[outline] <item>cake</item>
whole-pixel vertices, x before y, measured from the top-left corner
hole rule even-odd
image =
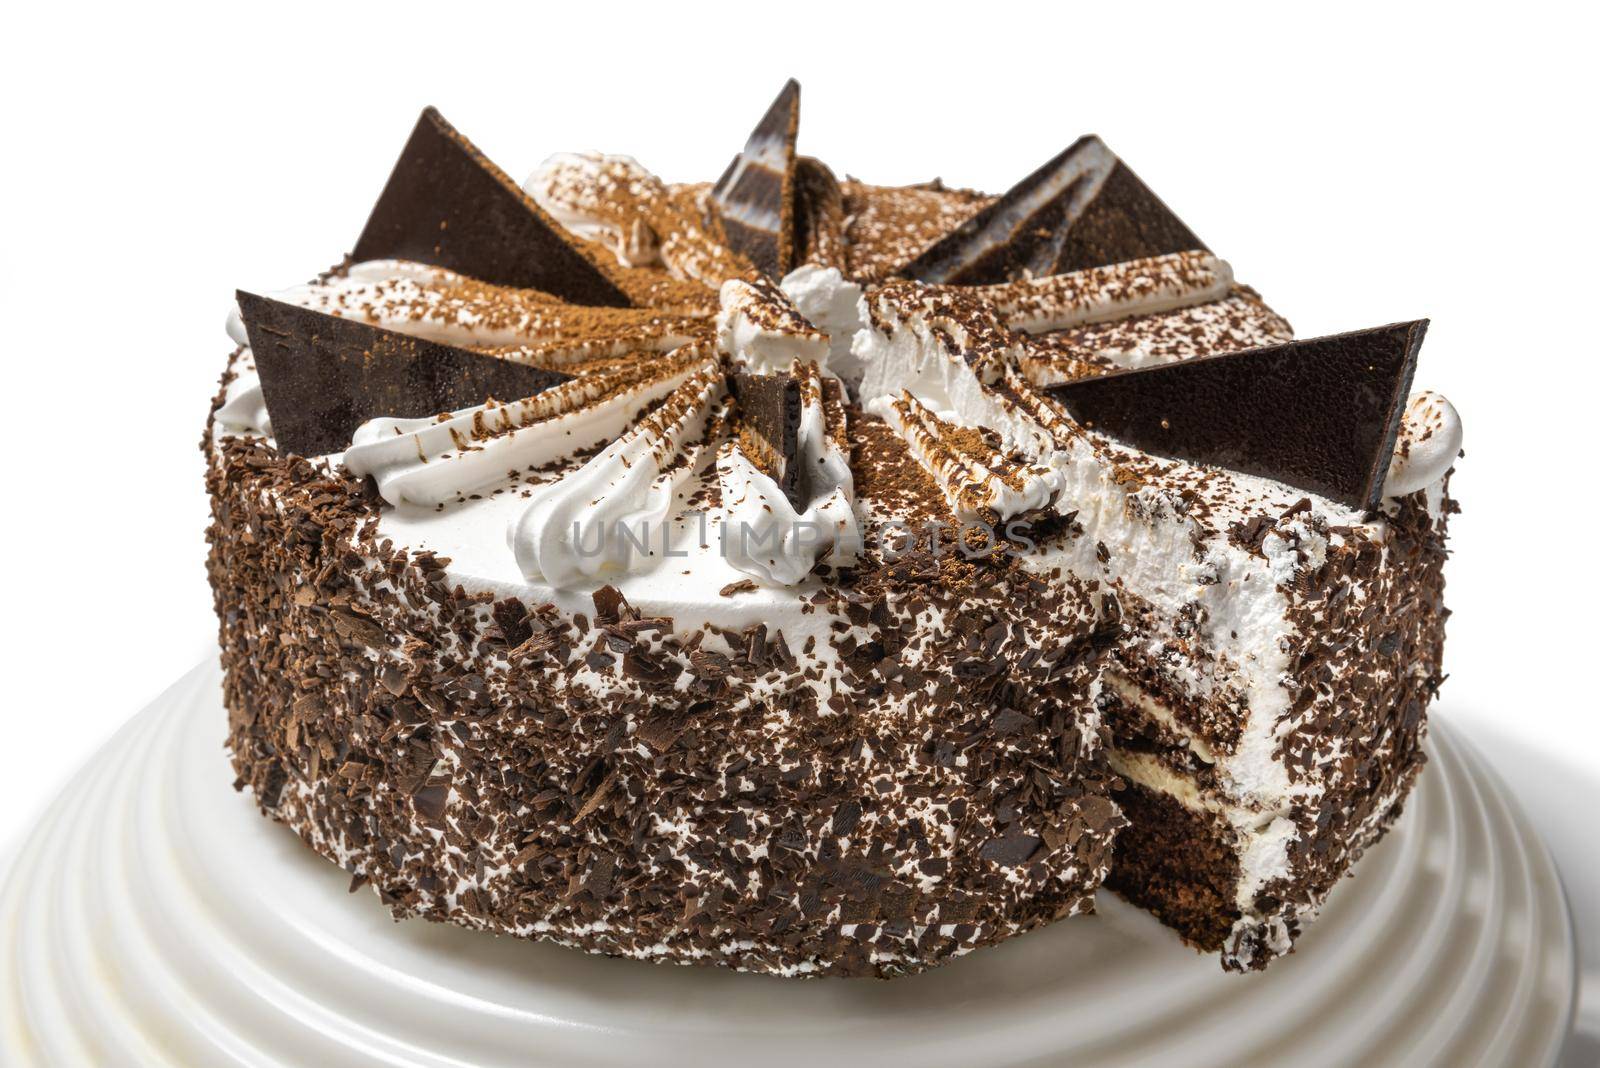
[[[1427,705],[1441,681],[1444,536],[1461,424],[1442,396],[1410,392],[1423,321],[1302,340],[1097,137],[1081,138],[999,197],[943,186],[873,187],[798,154],[799,86],[788,83],[715,184],[668,184],[627,156],[557,154],[519,187],[431,108],[422,114],[350,255],[308,283],[267,296],[241,292],[228,329],[235,342],[203,441],[212,511],[208,539],[237,786],[396,913],[628,957],[800,976],[908,974],[1091,908],[1106,885],[1236,971],[1258,969],[1285,953],[1356,859],[1392,825],[1422,765]]]

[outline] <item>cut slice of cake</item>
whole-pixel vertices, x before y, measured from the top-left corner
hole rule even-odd
[[[1421,715],[1441,679],[1443,530],[1450,510],[1443,477],[1454,451],[1432,457],[1433,471],[1405,473],[1425,488],[1381,501],[1373,511],[1262,476],[1152,455],[1070,418],[1090,406],[1029,383],[1021,373],[1034,339],[1000,333],[993,313],[960,294],[928,287],[884,287],[867,298],[869,326],[856,336],[857,351],[870,368],[863,392],[905,382],[950,425],[993,429],[996,450],[1024,462],[985,499],[1005,522],[1038,507],[1021,488],[1048,485],[1083,534],[1023,558],[1030,569],[1101,582],[1113,593],[1122,631],[1096,697],[1112,725],[1111,765],[1128,783],[1117,798],[1131,822],[1118,841],[1111,884],[1235,968],[1258,966],[1286,950],[1336,880],[1392,820],[1421,763]],[[1254,411],[1263,436],[1327,435],[1317,454],[1332,464],[1369,415],[1377,415],[1377,434],[1398,406],[1371,413],[1347,403],[1348,423],[1298,424],[1283,407]],[[1334,398],[1341,365],[1310,373],[1316,342],[1281,347],[1309,369],[1289,386]],[[1203,418],[1210,395],[1179,381],[1170,392],[1167,422],[1179,429],[1180,414]],[[973,492],[971,462],[948,473],[948,493]],[[1392,330],[1360,336],[1363,354],[1391,351]],[[1400,346],[1414,357],[1416,332],[1401,329]],[[1172,370],[1208,370],[1213,361],[1194,360]],[[1148,388],[1138,394],[1146,412],[1159,405]],[[1235,463],[1246,460],[1246,438],[1239,435]],[[1115,376],[1140,381],[1147,371]]]

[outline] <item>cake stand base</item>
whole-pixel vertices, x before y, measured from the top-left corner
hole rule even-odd
[[[1259,975],[1233,976],[1106,891],[1096,916],[1068,920],[921,975],[895,980],[801,981],[611,959],[419,921],[396,924],[370,893],[346,894],[349,878],[232,790],[217,667],[199,666],[125,727],[76,777],[18,851],[0,888],[0,1063],[7,1065],[740,1065],[894,1063],[923,1066],[1064,1063],[1080,1065],[1551,1065],[1569,1025],[1575,986],[1575,944],[1558,877],[1544,848],[1480,757],[1442,722],[1432,727],[1431,760],[1399,824],[1357,867],[1293,954]]]

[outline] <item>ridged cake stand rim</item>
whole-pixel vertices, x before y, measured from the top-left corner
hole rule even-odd
[[[0,857],[0,1064],[59,1063],[61,1055],[143,1064],[225,1059],[234,1063],[507,1063],[540,1049],[550,1063],[620,1063],[647,1050],[668,1062],[674,1053],[712,1064],[704,1042],[721,1040],[731,1061],[747,1061],[762,1032],[827,1048],[826,1037],[795,1038],[824,1018],[849,1049],[878,1054],[917,1049],[926,1063],[969,1061],[979,1049],[994,1063],[1030,1063],[1070,1052],[1103,1064],[1160,1062],[1180,1038],[1189,1063],[1266,1062],[1291,1052],[1302,1062],[1334,1064],[1361,1047],[1321,1041],[1357,1019],[1369,1033],[1367,1063],[1555,1063],[1575,1010],[1577,963],[1571,913],[1550,855],[1477,750],[1436,720],[1430,766],[1399,827],[1361,863],[1295,954],[1258,977],[1221,976],[1214,959],[1195,957],[1147,917],[1104,895],[1100,917],[1065,922],[919,977],[883,984],[830,980],[808,983],[615,961],[415,921],[394,927],[374,900],[346,900],[336,872],[230,789],[216,664],[206,661],[183,677],[93,756],[24,839]],[[1065,1024],[1118,1003],[1125,1017],[1086,1034]],[[1495,1019],[1474,1010],[1491,986],[1523,1019]],[[264,862],[255,892],[285,895],[253,911],[244,866]],[[623,998],[614,1019],[582,998],[614,987]],[[1398,945],[1415,951],[1373,981],[1374,967]],[[1268,1018],[1240,1035],[1237,1012],[1250,1009]],[[783,1005],[791,1018],[728,1018]],[[380,988],[365,1004],[350,986],[357,977]]]

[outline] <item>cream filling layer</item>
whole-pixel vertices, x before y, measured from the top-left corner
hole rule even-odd
[[[1190,811],[1222,820],[1234,831],[1240,875],[1235,888],[1235,906],[1243,913],[1252,914],[1257,896],[1270,881],[1291,876],[1289,846],[1299,834],[1285,810],[1265,811],[1230,803],[1198,787],[1190,777],[1178,773],[1150,754],[1119,749],[1114,746],[1107,749],[1108,765],[1119,775],[1152,792],[1169,798]]]
[[[1194,755],[1209,765],[1215,766],[1219,764],[1218,755],[1201,739],[1194,736],[1178,722],[1171,708],[1163,701],[1145,691],[1130,679],[1115,670],[1107,670],[1103,676],[1104,683],[1121,699],[1131,705],[1152,722],[1179,737]]]

